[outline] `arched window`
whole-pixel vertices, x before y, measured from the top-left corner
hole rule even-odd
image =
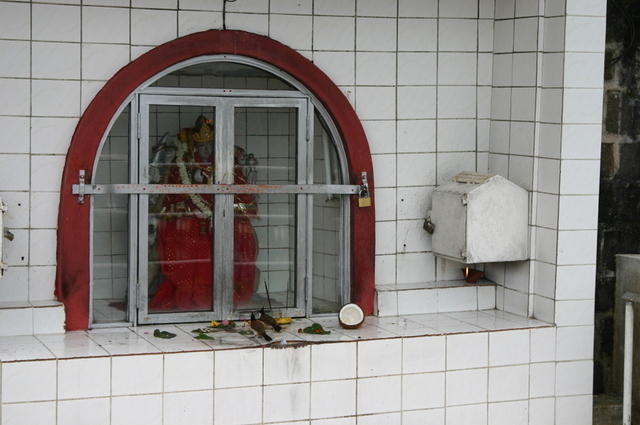
[[[357,206],[365,175],[371,193],[373,187],[371,161],[363,130],[347,100],[323,73],[296,52],[268,38],[238,31],[209,31],[188,36],[156,48],[122,69],[98,94],[78,124],[65,166],[61,199],[56,293],[66,306],[68,330],[115,323],[158,323],[242,318],[262,307],[297,317],[335,313],[344,302],[356,301],[370,314],[373,307],[373,207]],[[85,242],[89,252],[84,259],[71,256],[70,247],[77,253]],[[205,48],[200,52],[195,46],[204,40]]]

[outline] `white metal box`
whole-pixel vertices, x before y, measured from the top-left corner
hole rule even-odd
[[[432,239],[433,251],[438,256],[467,264],[524,260],[528,258],[528,194],[526,190],[498,175],[487,175],[475,173],[460,173],[449,182],[440,186],[433,191],[432,202],[431,220],[434,226]]]

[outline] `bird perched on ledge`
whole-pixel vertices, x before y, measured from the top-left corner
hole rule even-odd
[[[260,310],[260,315],[259,320],[261,321],[268,326],[272,326],[273,328],[276,332],[280,332],[282,330],[281,326],[277,323],[276,319],[266,313],[264,307]]]
[[[269,342],[273,340],[272,339],[266,332],[266,326],[264,322],[256,319],[254,313],[251,313],[250,322],[250,326],[258,335],[262,336],[265,340]]]

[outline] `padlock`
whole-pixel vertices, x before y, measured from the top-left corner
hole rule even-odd
[[[372,201],[370,196],[368,183],[367,176],[367,172],[362,172],[361,175],[362,184],[358,196],[358,207],[371,207]]]
[[[367,195],[366,197],[359,196],[358,201],[358,206],[361,207],[370,207],[372,204],[371,197]]]

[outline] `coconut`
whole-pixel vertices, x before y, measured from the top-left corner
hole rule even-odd
[[[349,329],[354,329],[360,327],[364,321],[365,316],[363,311],[358,304],[350,303],[345,305],[341,308],[338,316],[340,325],[344,328]]]

